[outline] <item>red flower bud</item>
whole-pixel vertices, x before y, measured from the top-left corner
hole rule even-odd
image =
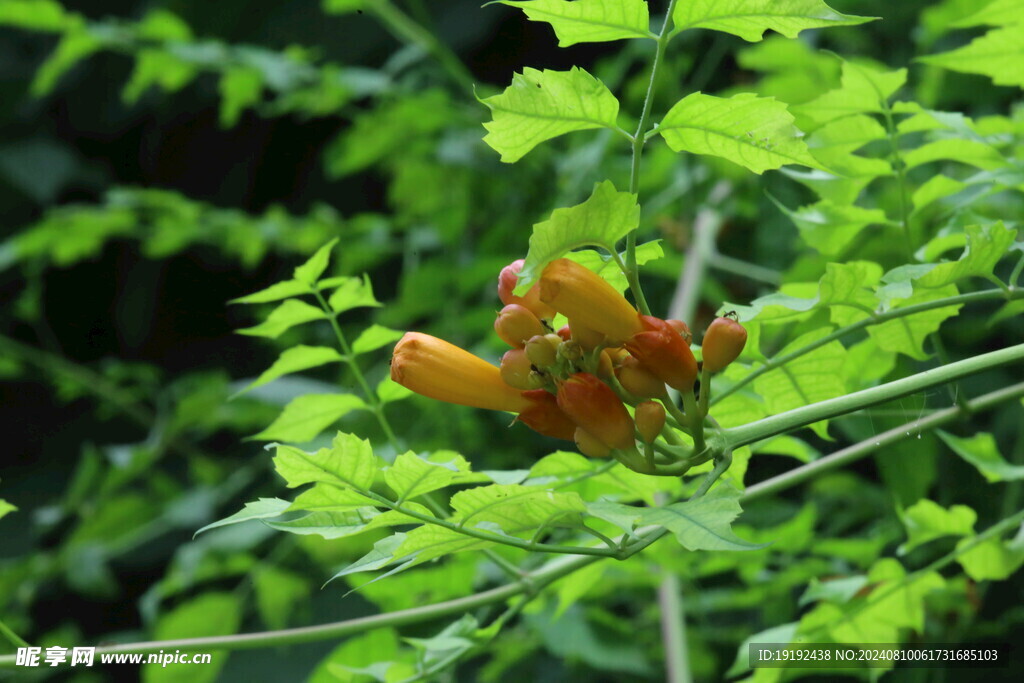
[[[682,392],[691,391],[697,375],[697,364],[688,344],[672,325],[653,316],[640,315],[640,319],[645,331],[636,334],[625,343],[626,348],[644,367],[666,384]]]
[[[617,379],[626,391],[639,398],[661,398],[666,396],[666,390],[665,383],[648,370],[634,358],[630,356],[622,361],[616,372]]]
[[[626,450],[635,448],[633,421],[621,401],[609,387],[592,374],[586,373],[578,373],[573,375],[559,386],[557,397],[557,404],[577,425],[597,438],[608,447]]]
[[[652,443],[660,433],[665,423],[666,415],[664,407],[659,403],[651,401],[646,401],[637,405],[635,412],[635,423],[645,443]]]
[[[552,262],[545,268],[539,283],[541,300],[576,323],[605,335],[610,345],[618,345],[643,329],[638,319],[636,310],[609,283],[589,269],[563,257]]]
[[[665,321],[676,330],[684,339],[689,344],[692,340],[692,334],[688,326],[684,321],[675,319],[669,319]]]
[[[576,424],[561,410],[557,404],[555,396],[543,389],[521,392],[522,399],[527,403],[527,407],[520,412],[518,419],[536,432],[544,435],[566,440],[573,440],[573,435],[576,429]]]
[[[407,332],[396,346],[391,363],[391,380],[419,394],[438,400],[467,406],[518,413],[529,405],[517,390],[505,383],[498,368],[468,352],[438,338],[415,332]]]
[[[527,307],[517,304],[508,304],[500,311],[494,323],[494,328],[499,337],[509,345],[515,348],[522,348],[527,340],[533,336],[546,334],[546,330],[538,318]]]
[[[599,439],[582,428],[576,428],[574,435],[574,440],[580,452],[586,456],[596,458],[604,458],[609,457],[611,449],[607,446]]]
[[[514,388],[521,390],[531,390],[540,388],[543,383],[541,376],[533,371],[531,362],[527,356],[524,349],[513,349],[505,353],[501,361],[500,373],[504,382]]]
[[[536,284],[530,288],[524,296],[517,296],[512,293],[518,283],[518,275],[525,263],[524,259],[518,259],[501,270],[498,281],[498,295],[503,304],[507,305],[514,304],[522,305],[535,314],[538,318],[550,320],[555,317],[555,310],[550,306],[540,301],[540,291]]]
[[[557,332],[558,336],[564,341],[568,341],[571,339],[572,335],[571,329],[569,325],[563,325]]]
[[[745,345],[747,338],[747,332],[739,322],[729,317],[719,317],[713,321],[706,331],[702,344],[703,366],[710,372],[717,372],[725,368],[739,356]]]

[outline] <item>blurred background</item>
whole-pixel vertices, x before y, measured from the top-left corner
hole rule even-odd
[[[328,621],[457,595],[482,578],[468,558],[345,598],[345,582],[320,586],[339,564],[365,553],[374,537],[334,543],[315,536],[285,538],[257,524],[192,538],[197,529],[238,510],[245,501],[282,492],[257,434],[297,395],[354,388],[354,378],[333,368],[283,378],[229,401],[291,344],[331,343],[330,330],[306,327],[271,341],[234,333],[257,322],[259,310],[227,303],[280,280],[330,238],[341,238],[330,269],[341,276],[368,273],[383,308],[353,311],[340,321],[354,335],[371,323],[430,332],[496,360],[502,344],[492,333],[498,269],[525,254],[531,227],[554,208],[580,202],[599,179],[628,184],[628,150],[605,133],[571,135],[539,148],[516,165],[506,165],[481,141],[488,112],[477,100],[501,91],[521,68],[587,68],[621,96],[624,122],[634,121],[645,91],[650,45],[631,42],[558,47],[549,25],[527,21],[517,9],[465,0],[375,0],[363,10],[354,0],[267,2],[0,0],[0,389],[5,437],[0,464],[0,496],[19,509],[0,520],[0,619],[34,643],[84,644],[113,639],[199,635],[207,628],[254,630]],[[709,31],[688,32],[672,44],[656,111],[665,111],[683,92],[753,90],[791,102],[805,101],[838,84],[839,63],[822,49],[911,70],[912,96],[935,109],[1008,114],[1020,91],[911,63],[914,56],[960,46],[971,34],[946,34],[940,27],[970,2],[833,0],[838,11],[883,18],[866,26],[806,32],[797,42],[774,37],[757,44]],[[673,154],[662,145],[649,146],[640,185],[644,235],[661,239],[667,255],[648,269],[648,298],[663,311],[674,291],[695,216],[717,185],[728,183],[719,251],[769,269],[761,282],[721,268],[707,282],[691,326],[702,329],[724,300],[743,303],[819,269],[825,258],[801,245],[797,230],[767,195],[791,207],[809,201],[808,191],[778,172],[758,178],[724,162]],[[566,646],[539,616],[527,618],[520,649],[481,664],[460,680],[658,680],[658,633],[635,629],[652,616],[634,602],[622,609],[640,622],[569,616],[581,635]],[[544,439],[522,429],[504,433],[505,417],[416,399],[387,408],[402,442],[418,450],[456,446],[486,469],[515,468],[551,450]],[[695,669],[708,675],[725,670],[751,622],[777,623],[793,595],[784,581],[769,589],[752,573],[744,590],[696,604]],[[302,680],[315,669],[337,642],[234,655],[198,675],[230,680]],[[824,493],[839,510],[855,489],[863,509],[844,512],[858,525],[900,496],[871,466],[832,478]],[[208,589],[228,596],[220,625],[174,610]],[[1020,580],[1004,585],[999,621],[1020,636]],[[980,338],[967,315],[951,323],[954,356]],[[921,455],[918,489],[959,476]],[[387,348],[360,360],[373,386],[387,375]],[[380,440],[374,421],[354,413],[340,428]],[[83,681],[138,674],[93,670],[72,678]],[[912,399],[890,425],[878,417],[874,430],[914,418]],[[993,427],[1012,437],[1019,430],[1007,416]],[[602,649],[626,633],[633,641],[619,650]],[[765,475],[792,465],[768,458]],[[765,510],[765,519],[784,519],[786,508]],[[864,532],[882,546],[893,533]]]

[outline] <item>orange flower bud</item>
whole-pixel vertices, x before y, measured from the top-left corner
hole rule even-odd
[[[543,381],[539,374],[533,371],[531,362],[523,349],[513,349],[505,353],[501,360],[500,373],[504,382],[510,386],[520,390],[529,390],[538,389],[543,385]]]
[[[578,373],[573,375],[559,386],[557,397],[557,404],[576,424],[597,438],[608,447],[626,450],[635,448],[633,433],[634,427],[633,422],[621,401],[609,387],[592,374],[586,373]]]
[[[592,329],[577,320],[570,320],[569,324],[572,340],[577,342],[585,351],[591,351],[605,342],[605,334]]]
[[[391,380],[419,394],[438,400],[473,407],[518,413],[530,405],[517,390],[505,383],[498,368],[465,350],[432,336],[408,331],[395,347],[391,363]]]
[[[645,443],[652,443],[661,432],[666,420],[666,413],[662,404],[652,401],[646,401],[637,405],[635,412],[635,423]]]
[[[599,439],[582,428],[576,428],[574,435],[574,440],[580,452],[586,456],[596,458],[605,458],[609,457],[611,449],[607,446]]]
[[[612,356],[609,350],[604,349],[598,359],[598,366],[597,373],[600,378],[605,379],[611,378],[614,374]]]
[[[546,330],[538,318],[527,307],[517,304],[508,304],[500,311],[494,323],[494,328],[499,337],[509,345],[515,348],[522,348],[527,340],[533,336],[546,334]]]
[[[543,389],[522,392],[522,399],[527,402],[527,407],[520,412],[518,419],[536,432],[544,435],[566,440],[572,440],[576,425],[558,406],[554,395]]]
[[[729,317],[719,317],[713,321],[706,331],[702,344],[703,362],[704,368],[711,372],[717,372],[725,368],[739,356],[745,345],[747,338],[747,332],[739,322]]]
[[[634,358],[630,356],[623,360],[616,370],[616,377],[624,389],[634,396],[641,398],[660,398],[666,396],[666,390],[665,383],[648,370]]]
[[[689,346],[680,334],[668,323],[653,316],[639,316],[645,331],[636,334],[626,342],[625,346],[634,357],[648,370],[666,384],[682,392],[691,391],[697,375],[697,364]]]
[[[675,319],[670,319],[665,321],[676,330],[684,339],[689,344],[692,340],[692,334],[688,326],[684,321]]]
[[[518,283],[518,275],[525,263],[524,259],[518,259],[502,269],[499,276],[498,285],[498,292],[500,300],[506,305],[515,304],[522,305],[535,314],[538,318],[550,320],[555,317],[555,310],[540,300],[539,289],[536,284],[530,288],[524,296],[517,296],[512,293]]]
[[[598,275],[587,268],[563,257],[552,262],[545,268],[539,283],[541,300],[578,324],[604,334],[612,345],[618,345],[644,329],[638,319],[637,312],[614,288]]]
[[[557,350],[561,342],[561,338],[555,334],[547,334],[534,336],[528,340],[525,346],[525,351],[532,364],[542,369],[547,369],[554,365],[557,359]]]

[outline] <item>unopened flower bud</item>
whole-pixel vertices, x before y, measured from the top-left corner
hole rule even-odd
[[[673,326],[662,320],[653,316],[640,315],[640,320],[644,328],[643,332],[634,335],[624,344],[630,353],[648,370],[665,383],[681,392],[691,392],[697,376],[697,364],[688,344]]]
[[[531,390],[541,388],[543,381],[539,374],[533,371],[531,362],[523,349],[512,349],[504,354],[501,361],[500,374],[505,383],[514,388],[521,390]]]
[[[743,350],[747,339],[747,332],[739,322],[729,317],[719,317],[713,321],[706,331],[702,344],[702,351],[704,368],[711,372],[717,372],[723,369],[735,360]]]
[[[640,398],[661,398],[667,395],[665,383],[648,370],[637,360],[631,356],[624,359],[616,370],[616,377],[624,389],[634,396]]]
[[[595,330],[576,320],[569,320],[569,324],[572,340],[578,343],[586,351],[590,351],[605,342],[605,335]]]
[[[586,373],[577,373],[570,377],[559,386],[557,397],[558,406],[579,426],[597,438],[608,447],[626,450],[635,448],[633,432],[634,424],[622,402],[609,387],[592,374]]]
[[[528,406],[519,413],[518,420],[540,434],[566,440],[573,440],[573,435],[576,429],[576,425],[558,406],[554,395],[543,389],[524,391],[521,396]]]
[[[534,336],[545,334],[546,330],[538,318],[527,307],[517,304],[508,304],[500,311],[494,323],[495,330],[501,339],[514,348],[522,348],[526,341]]]
[[[571,329],[569,325],[565,325],[558,329],[557,331],[558,336],[564,341],[570,341],[572,337]]]
[[[580,453],[586,456],[594,458],[605,458],[609,457],[611,449],[607,446],[599,439],[582,428],[576,428],[574,435],[574,440]]]
[[[612,356],[609,350],[605,349],[601,353],[598,359],[598,364],[597,375],[603,379],[610,379],[614,374]]]
[[[391,363],[391,380],[426,397],[461,405],[517,413],[529,405],[519,392],[502,380],[500,369],[463,349],[435,337],[408,331],[396,345]]]
[[[518,259],[501,270],[498,282],[498,295],[504,305],[518,304],[527,308],[539,318],[550,320],[555,317],[555,310],[550,306],[540,301],[540,294],[538,285],[533,285],[523,297],[512,294],[518,283],[518,275],[525,263],[524,259]]]
[[[692,341],[692,334],[688,326],[684,321],[676,319],[669,319],[665,321],[678,332],[688,344]]]
[[[581,346],[574,339],[561,344],[559,352],[563,358],[571,362],[579,361],[583,357],[584,352]]]
[[[666,420],[666,415],[665,410],[662,404],[652,401],[645,401],[637,405],[634,417],[636,426],[642,437],[645,443],[652,443],[661,432]]]
[[[526,342],[525,349],[526,355],[534,366],[543,369],[547,369],[554,365],[557,359],[557,350],[562,340],[555,334],[547,334],[533,336]]]
[[[540,277],[540,299],[574,322],[605,335],[611,345],[618,345],[643,329],[635,309],[609,283],[589,269],[566,258],[561,258],[549,263]]]

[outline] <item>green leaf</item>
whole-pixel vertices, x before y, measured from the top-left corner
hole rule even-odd
[[[68,15],[61,4],[55,0],[4,0],[0,5],[0,25],[14,26],[23,29],[56,32],[64,30],[72,20],[72,15]]]
[[[299,345],[284,351],[269,369],[264,372],[251,384],[236,396],[262,385],[266,384],[281,376],[320,366],[328,363],[339,362],[343,360],[342,356],[332,348],[326,347]]]
[[[285,480],[288,487],[293,488],[309,483],[323,483],[360,492],[369,490],[375,479],[379,461],[373,453],[369,441],[359,439],[353,435],[339,432],[329,448],[323,448],[315,453],[309,453],[290,446],[277,445],[274,460],[275,469]]]
[[[937,330],[945,320],[958,314],[961,305],[955,305],[935,309],[891,320],[868,328],[868,333],[883,350],[901,353],[918,360],[926,360],[929,356],[923,351],[923,343],[928,336]],[[900,300],[893,308],[902,308],[954,296],[959,292],[953,284],[946,287],[936,289],[917,291],[907,298]]]
[[[280,415],[264,430],[250,438],[255,440],[305,443],[312,440],[335,422],[353,410],[364,409],[366,405],[361,398],[352,394],[306,394],[295,398],[288,403]]]
[[[1024,479],[1024,465],[1014,465],[1007,462],[999,452],[998,447],[992,434],[983,432],[970,437],[958,437],[943,431],[939,430],[938,435],[946,445],[958,455],[976,468],[988,482],[1013,481]]]
[[[995,84],[1011,86],[1024,87],[1024,71],[1019,66],[1024,57],[1024,23],[992,30],[963,47],[940,54],[919,57],[918,61],[958,72],[984,75],[992,79]]]
[[[219,82],[219,89],[221,98],[220,111],[220,127],[229,128],[237,124],[242,112],[261,101],[264,83],[260,70],[244,67],[229,67],[223,73]]]
[[[153,629],[153,640],[173,640],[185,638],[223,636],[235,634],[240,626],[242,607],[241,600],[236,594],[227,592],[208,592],[184,602],[160,618]],[[175,683],[179,682],[212,683],[228,659],[227,652],[213,655],[210,663],[200,666],[189,664],[171,664],[164,666],[149,663],[142,668],[142,680],[146,683]]]
[[[418,519],[399,511],[392,510],[381,512],[371,505],[357,508],[350,508],[343,510],[318,510],[294,519],[284,520],[268,520],[264,522],[267,526],[280,531],[301,535],[318,535],[328,540],[349,537],[376,529],[422,523]],[[406,503],[404,507],[410,511],[424,515],[432,516],[426,507],[414,503]]]
[[[1024,2],[1020,0],[992,0],[976,11],[968,16],[955,21],[951,24],[956,27],[971,27],[983,25],[1001,26],[1024,23]]]
[[[257,292],[229,301],[233,304],[256,304],[273,302],[288,298],[311,293],[309,286],[295,280],[288,280],[277,283]]]
[[[228,517],[205,526],[196,531],[194,535],[216,528],[254,520],[268,519],[280,516],[291,506],[290,502],[276,498],[261,498],[256,501],[246,503],[242,510]]]
[[[755,390],[764,400],[770,414],[776,414],[821,401],[845,395],[844,368],[847,352],[839,341],[832,341],[760,377],[754,383]],[[778,355],[784,355],[801,348],[827,335],[831,331],[826,327],[802,335],[782,349]],[[827,420],[810,426],[823,438],[827,438]]]
[[[908,170],[930,162],[941,161],[953,161],[977,167],[986,170],[993,170],[1004,166],[1008,163],[995,148],[983,142],[956,138],[948,138],[930,142],[903,153],[903,160]]]
[[[319,663],[308,679],[308,683],[364,683],[369,680],[366,676],[352,673],[353,669],[367,667],[376,663],[390,661],[398,657],[398,637],[396,632],[389,628],[373,629],[344,641],[332,650],[330,654]],[[327,3],[352,2],[354,0],[326,0]]]
[[[966,245],[963,252],[957,261],[936,264],[929,272],[915,278],[915,285],[928,288],[942,287],[966,278],[975,277],[989,277],[998,263],[1009,251],[1015,241],[1017,231],[1004,225],[1001,221],[984,226],[975,225],[965,227]]]
[[[879,209],[868,209],[853,205],[836,204],[828,200],[824,200],[805,206],[793,211],[772,198],[775,203],[794,223],[806,243],[826,256],[835,256],[840,254],[867,226],[885,224],[889,222],[885,212]]]
[[[303,511],[309,512],[324,511],[342,511],[379,505],[380,501],[363,493],[350,488],[341,488],[335,480],[333,483],[316,483],[310,488],[300,493],[288,508],[288,512]]]
[[[898,548],[898,554],[906,554],[921,545],[945,536],[964,536],[973,535],[977,514],[972,508],[962,505],[954,505],[947,509],[928,499],[923,499],[899,514],[907,532],[908,540]]]
[[[412,452],[407,452],[397,457],[394,464],[387,468],[384,473],[385,481],[397,495],[399,500],[408,500],[445,487],[451,484],[459,471],[457,466],[446,463],[429,462]]]
[[[739,538],[732,531],[731,524],[742,511],[739,502],[741,492],[727,485],[719,485],[701,498],[658,508],[638,508],[644,524],[654,524],[662,526],[674,534],[678,542],[688,550],[754,550],[765,546],[750,543]]]
[[[402,332],[379,325],[375,324],[362,332],[352,344],[351,348],[353,355],[359,355],[373,351],[397,341],[403,336]]]
[[[13,505],[5,500],[0,499],[0,518],[2,518],[8,514],[12,512],[17,511],[18,508]]]
[[[359,11],[364,7],[365,0],[322,0],[323,11],[330,14],[344,14]]]
[[[759,174],[786,164],[799,164],[814,168],[822,167],[809,152],[785,104],[772,98],[761,98],[751,93],[742,93],[726,99],[696,92],[675,103],[656,128],[673,151],[717,156],[731,161]]]
[[[529,248],[515,292],[523,293],[539,279],[541,273],[548,264],[574,249],[585,246],[599,246],[610,252],[614,250],[616,243],[639,226],[640,210],[635,194],[617,191],[612,183],[607,180],[596,184],[590,197],[582,203],[572,207],[555,209],[548,220],[534,225],[529,242]]]
[[[567,71],[524,69],[522,74],[515,74],[511,85],[501,94],[480,101],[492,111],[492,121],[484,124],[489,133],[483,138],[486,143],[501,154],[501,161],[511,163],[520,159],[538,144],[569,132],[599,128],[615,129],[619,106],[617,99],[605,85],[584,70],[575,67]]]
[[[49,94],[63,75],[80,61],[103,48],[103,42],[83,27],[77,26],[63,33],[56,49],[37,70],[30,89],[32,96],[39,97]]]
[[[297,299],[288,299],[278,306],[267,318],[263,323],[249,328],[239,329],[236,333],[252,336],[257,336],[269,338],[276,338],[292,327],[312,321],[327,319],[327,314],[322,310]]]
[[[879,264],[867,261],[853,261],[845,263],[826,263],[826,271],[819,281],[818,305],[839,308],[853,307],[870,311],[877,305],[877,297],[869,289],[878,283],[882,275],[882,269]]]
[[[462,526],[477,526],[483,523],[497,524],[501,529],[510,534],[551,524],[566,517],[576,517],[587,509],[578,494],[556,492],[536,487],[494,484],[489,486],[475,487],[455,494],[450,502],[455,514],[452,520]]]
[[[582,249],[566,253],[565,257],[594,271],[610,284],[620,293],[624,293],[628,288],[628,281],[618,264],[611,256],[593,249]],[[659,239],[637,245],[635,252],[636,261],[639,266],[664,257],[664,253],[661,247]],[[625,262],[626,254],[620,251],[619,257]]]
[[[685,0],[676,4],[673,15],[674,33],[693,28],[711,29],[730,33],[750,42],[761,41],[766,30],[772,30],[794,39],[802,30],[825,27],[859,25],[874,20],[874,17],[862,17],[842,14],[833,10],[821,0]]]
[[[371,283],[368,276],[364,274],[363,278],[353,277],[345,278],[330,297],[328,302],[331,309],[336,313],[341,313],[359,307],[378,307],[382,306],[374,297]]]
[[[930,178],[913,193],[911,200],[914,208],[911,216],[916,216],[927,207],[935,202],[959,192],[968,185],[942,174],[937,174]]]
[[[378,385],[376,389],[377,396],[382,405],[407,398],[415,393],[395,382],[389,377],[385,377]]]
[[[300,575],[270,566],[261,568],[253,578],[257,608],[263,622],[271,629],[281,629],[286,627],[290,616],[310,594],[310,587],[307,580]]]
[[[195,78],[198,72],[195,66],[162,49],[144,48],[137,53],[135,67],[122,92],[122,97],[127,104],[134,104],[153,85],[166,92],[173,93],[183,88]]]
[[[530,20],[546,22],[552,26],[559,40],[559,47],[566,47],[579,43],[608,41],[632,38],[655,38],[650,29],[648,6],[644,0],[576,0],[572,2],[564,0],[499,0],[501,4],[521,8]]]
[[[812,101],[792,107],[793,113],[812,122],[814,126],[820,126],[841,118],[858,114],[883,112],[888,101],[906,82],[907,73],[906,68],[888,72],[865,64],[843,61],[840,87],[827,92]]]
[[[326,269],[329,262],[331,252],[338,241],[338,237],[330,241],[321,247],[302,265],[295,268],[293,275],[294,280],[303,283],[311,289]]]
[[[1024,539],[1019,533],[1016,539],[1006,542],[998,538],[989,539],[960,554],[957,559],[968,575],[975,581],[996,580],[1006,580],[1024,565]],[[971,543],[972,538],[966,538],[958,543],[957,550]]]

